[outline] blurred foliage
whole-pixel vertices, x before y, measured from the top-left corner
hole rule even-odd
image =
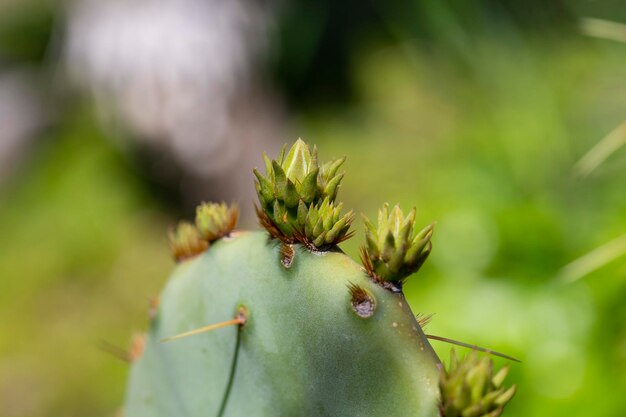
[[[576,3],[551,0],[530,0],[522,3],[514,0],[482,0],[478,1],[456,0],[427,1],[423,0],[404,1],[400,0],[348,0],[339,2],[331,0],[300,0],[281,3],[275,39],[272,43],[274,51],[272,65],[276,82],[284,88],[291,100],[291,106],[307,107],[340,100],[351,101],[357,92],[351,83],[350,60],[355,50],[368,49],[374,42],[391,42],[418,41],[426,48],[462,61],[472,58],[474,49],[469,35],[484,32],[489,33],[502,27],[520,32],[529,31],[541,31],[547,36],[556,36],[561,30],[575,25],[574,12]]]
[[[41,63],[44,59],[53,35],[54,11],[52,0],[26,0],[20,1],[6,0],[0,3],[0,65],[5,61],[12,63]]]
[[[626,263],[621,255],[569,284],[559,278],[566,264],[626,234],[626,153],[620,149],[587,177],[576,176],[573,166],[597,141],[626,119],[626,45],[584,38],[577,33],[577,16],[593,12],[596,17],[626,17],[620,2],[607,2],[593,9],[585,2],[472,2],[414,2],[339,4],[298,2],[287,8],[278,35],[275,77],[298,106],[292,122],[294,134],[319,145],[322,159],[347,155],[345,180],[339,195],[348,207],[372,216],[383,201],[418,207],[418,223],[437,221],[432,256],[418,275],[409,279],[405,288],[416,313],[436,313],[427,332],[492,348],[520,358],[523,364],[513,364],[510,379],[519,389],[505,416],[615,416],[626,410]],[[124,155],[104,138],[87,111],[67,108],[55,129],[46,133],[29,159],[0,192],[0,316],[0,416],[111,416],[123,400],[126,366],[97,348],[102,339],[124,348],[132,332],[144,326],[148,298],[159,291],[171,266],[165,237],[170,218]],[[39,36],[49,30],[48,12],[15,23],[32,41],[21,45],[0,29],[0,46],[5,56],[36,60],[41,56]],[[342,246],[356,259],[363,232],[357,223],[358,235]],[[433,343],[444,359],[450,346]]]
[[[89,119],[76,114],[46,140],[13,183],[0,197],[0,229],[4,238],[0,241],[0,316],[0,415],[7,416],[110,416],[122,401],[126,368],[125,364],[106,354],[98,346],[104,341],[125,348],[130,339],[130,330],[144,328],[149,296],[157,295],[171,265],[164,232],[167,223],[156,210],[119,155],[97,132]]]

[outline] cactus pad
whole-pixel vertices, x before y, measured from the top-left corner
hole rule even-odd
[[[126,417],[321,417],[418,417],[495,416],[513,394],[501,386],[505,371],[494,376],[489,358],[469,363],[455,361],[447,374],[422,329],[427,320],[414,317],[399,284],[419,268],[429,254],[432,227],[414,233],[414,210],[405,218],[399,208],[381,210],[377,228],[367,220],[367,245],[363,252],[364,268],[343,253],[335,244],[348,237],[353,212],[341,215],[342,203],[334,203],[342,174],[336,173],[343,159],[319,165],[316,151],[300,140],[274,162],[266,158],[267,177],[255,171],[261,207],[257,210],[264,232],[234,231],[238,210],[223,204],[202,204],[197,210],[196,225],[183,222],[171,236],[172,251],[179,262],[159,299],[151,303],[150,326],[131,368],[125,408]],[[463,402],[454,397],[461,386],[463,390]]]

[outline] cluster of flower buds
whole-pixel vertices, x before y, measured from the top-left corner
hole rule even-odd
[[[169,234],[170,249],[174,258],[177,262],[187,259],[205,251],[208,247],[208,242],[204,240],[194,225],[185,221],[181,221],[175,229],[170,231]]]
[[[334,205],[327,196],[320,204],[308,207],[302,202],[299,204],[297,214],[297,225],[303,225],[304,236],[307,240],[312,239],[313,246],[318,247],[335,244],[352,236],[348,232],[353,216],[352,211],[342,216],[341,212],[343,204]]]
[[[219,204],[215,203],[203,203],[197,207],[196,214],[196,226],[203,238],[210,243],[230,233],[235,227],[237,223],[239,215],[239,211],[237,205],[228,205],[223,202]]]
[[[427,258],[430,253],[432,246],[430,241],[434,225],[430,225],[416,233],[414,227],[416,210],[413,208],[405,218],[398,204],[389,213],[389,206],[386,202],[379,212],[377,228],[367,217],[364,216],[366,239],[366,247],[362,248],[362,260],[367,271],[376,280],[385,282],[400,283],[407,277],[418,270]]]
[[[501,415],[504,407],[515,394],[516,386],[514,385],[507,389],[503,385],[509,370],[508,366],[504,367],[494,375],[493,370],[493,361],[487,356],[479,357],[476,351],[465,356],[463,360],[458,360],[454,348],[451,353],[451,359],[448,371],[442,369],[439,382],[441,394],[441,400],[440,404],[441,414],[447,417],[497,417]]]
[[[317,150],[314,146],[312,151],[304,141],[298,139],[285,156],[285,146],[276,160],[270,160],[265,154],[266,176],[255,169],[254,173],[257,179],[256,187],[261,207],[258,211],[260,221],[273,236],[287,243],[302,243],[314,249],[322,249],[336,244],[349,237],[348,231],[353,217],[352,212],[340,215],[342,204],[335,204],[335,199],[344,173],[338,173],[338,169],[344,162],[345,158],[338,159],[322,165],[318,165]]]
[[[197,255],[205,251],[212,242],[220,238],[229,234],[236,226],[239,213],[238,209],[236,205],[228,205],[223,202],[219,204],[215,203],[203,203],[197,207],[195,225],[185,221],[180,222],[176,228],[169,233],[170,248],[174,258],[177,262]]]

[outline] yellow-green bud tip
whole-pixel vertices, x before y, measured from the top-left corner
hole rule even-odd
[[[176,229],[170,231],[169,236],[170,248],[174,259],[178,262],[192,257],[205,251],[208,246],[208,242],[204,240],[194,225],[185,221],[179,223]]]
[[[201,235],[206,241],[211,242],[229,234],[236,226],[239,215],[239,211],[237,205],[228,205],[223,202],[219,204],[215,203],[203,203],[197,207],[196,214],[196,226]]]

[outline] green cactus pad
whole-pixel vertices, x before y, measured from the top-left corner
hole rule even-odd
[[[402,294],[388,291],[370,280],[358,264],[340,252],[314,253],[296,244],[289,269],[281,263],[281,242],[269,240],[262,232],[238,232],[229,238],[218,240],[203,254],[180,264],[162,294],[158,313],[151,323],[143,356],[132,367],[125,412],[128,417],[216,416],[247,417],[306,416],[419,417],[438,417],[438,368],[439,362]],[[161,339],[210,324],[232,319],[243,305],[250,313],[244,327],[233,326],[161,344]],[[366,318],[354,312],[353,298],[356,286],[368,297],[375,299],[375,311]]]
[[[270,238],[263,232],[233,232],[239,214],[235,205],[204,203],[198,208],[195,225],[183,222],[170,236],[171,247],[178,265],[161,296],[150,301],[148,333],[131,348],[132,365],[125,409],[126,417],[497,417],[516,390],[502,387],[506,369],[493,376],[491,360],[469,356],[459,363],[454,355],[450,369],[446,373],[427,339],[434,339],[476,349],[483,348],[422,332],[431,316],[414,316],[402,292],[402,280],[419,269],[431,251],[432,224],[418,232],[414,230],[415,208],[405,217],[399,207],[382,206],[376,227],[366,218],[366,246],[362,248],[363,269],[335,245],[349,237],[352,212],[341,214],[342,204],[334,202],[343,173],[337,172],[344,158],[319,165],[316,151],[299,139],[285,156],[285,147],[276,161],[265,157],[267,177],[255,170],[260,204],[257,213]]]

